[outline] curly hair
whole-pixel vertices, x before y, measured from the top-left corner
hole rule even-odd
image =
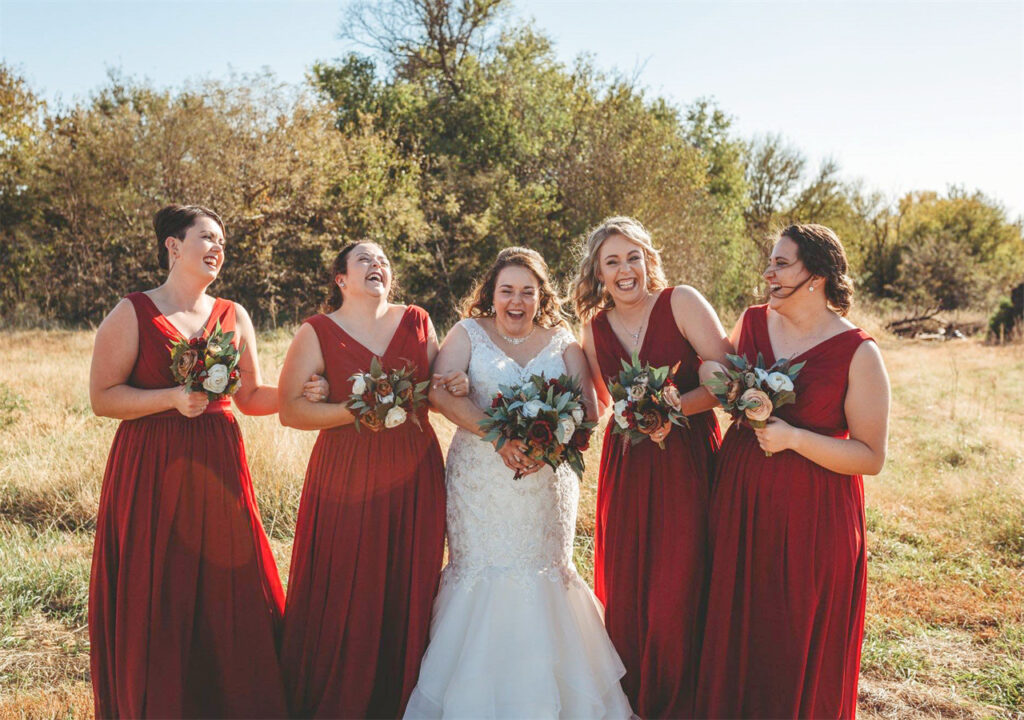
[[[580,259],[576,277],[572,285],[572,295],[575,312],[580,321],[585,323],[599,311],[614,307],[613,299],[597,276],[600,249],[606,239],[614,235],[620,235],[639,246],[644,253],[648,291],[656,292],[669,286],[661,264],[660,253],[654,246],[650,235],[640,221],[628,216],[608,217],[590,231],[579,252]]]
[[[461,318],[495,317],[493,300],[498,274],[506,267],[515,266],[527,269],[537,278],[539,287],[538,309],[533,322],[545,329],[567,324],[561,305],[561,301],[550,280],[548,267],[542,256],[534,250],[523,247],[509,247],[500,251],[495,260],[484,276],[460,304]]]
[[[853,283],[848,274],[848,261],[843,245],[835,232],[828,227],[818,224],[793,224],[782,230],[778,237],[786,237],[797,245],[799,258],[811,275],[825,278],[825,296],[829,307],[842,316],[847,315],[852,305],[854,292]]]

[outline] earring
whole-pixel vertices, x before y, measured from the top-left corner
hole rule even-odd
[[[813,285],[809,285],[809,292],[814,292],[814,287]]]
[[[343,282],[342,282],[338,284],[339,288],[345,288],[346,286],[347,285]]]

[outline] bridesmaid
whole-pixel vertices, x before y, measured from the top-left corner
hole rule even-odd
[[[165,283],[153,290],[129,294],[106,317],[97,331],[90,376],[90,400],[95,414],[122,420],[113,441],[102,485],[90,585],[89,616],[92,677],[96,717],[280,717],[287,709],[276,655],[275,634],[283,607],[282,589],[257,508],[242,440],[227,399],[209,402],[204,392],[186,393],[171,377],[168,348],[172,340],[205,336],[219,323],[225,331],[236,331],[242,384],[233,399],[243,413],[263,416],[277,411],[277,389],[262,382],[252,322],[241,305],[205,294],[225,263],[224,224],[213,211],[197,206],[170,205],[153,218],[161,267],[169,270]],[[310,397],[325,389],[311,384],[305,390]]]
[[[605,604],[607,630],[626,667],[623,685],[634,711],[643,718],[692,716],[706,575],[706,519],[713,457],[722,439],[713,412],[714,398],[699,385],[698,372],[702,359],[723,360],[732,349],[714,311],[700,293],[688,286],[668,287],[657,253],[645,228],[631,217],[608,218],[590,233],[574,287],[575,309],[583,324],[583,344],[603,409],[611,403],[605,380],[616,375],[633,352],[653,366],[679,366],[673,378],[682,393],[682,409],[690,418],[690,429],[663,426],[646,442],[629,448],[607,427],[603,444],[598,483],[595,547],[595,592]]]
[[[444,549],[445,507],[444,470],[440,448],[424,407],[420,415],[421,431],[411,421],[376,433],[364,427],[357,432],[345,403],[351,391],[353,373],[368,370],[374,355],[387,367],[414,366],[416,381],[427,380],[439,346],[428,314],[420,307],[391,304],[392,269],[381,247],[368,241],[346,245],[335,259],[331,274],[331,312],[310,317],[298,330],[286,357],[280,380],[281,422],[295,428],[320,431],[307,467],[290,567],[281,661],[291,710],[296,717],[400,717],[416,681],[426,643]],[[315,405],[302,401],[302,379],[313,373],[325,373],[331,389],[327,403]],[[455,393],[466,395],[469,381],[461,374],[440,379]]]
[[[845,319],[853,295],[845,252],[834,231],[819,225],[792,225],[780,233],[764,276],[770,286],[768,304],[748,308],[732,333],[739,352],[752,359],[760,351],[769,365],[780,357],[807,362],[796,381],[797,404],[783,407],[764,429],[754,430],[744,423],[730,427],[720,453],[710,514],[711,572],[709,604],[699,680],[697,712],[708,717],[854,717],[865,607],[866,569],[863,476],[881,471],[886,453],[889,384],[879,350],[869,336]]]

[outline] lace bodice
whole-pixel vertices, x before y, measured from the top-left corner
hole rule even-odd
[[[448,491],[447,522],[450,562],[445,572],[445,582],[472,580],[485,571],[507,573],[525,578],[540,573],[548,573],[553,580],[581,581],[571,563],[579,492],[578,479],[569,466],[563,464],[557,472],[546,466],[536,473],[516,481],[492,445],[467,431],[458,429],[449,449],[446,472]],[[468,319],[459,323],[471,340],[471,356],[468,372],[472,388],[471,399],[480,408],[488,407],[500,385],[515,385],[535,373],[554,378],[566,372],[562,353],[575,339],[566,329],[558,328],[544,348],[523,367],[509,358],[491,339],[477,321]]]

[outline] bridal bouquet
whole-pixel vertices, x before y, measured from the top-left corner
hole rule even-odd
[[[218,321],[208,338],[177,339],[170,346],[171,364],[170,368],[175,381],[189,392],[205,390],[209,400],[214,401],[235,393],[240,385],[240,372],[237,368],[240,350],[231,343],[235,332],[223,332]]]
[[[369,372],[358,372],[351,376],[352,389],[346,405],[355,417],[355,425],[357,432],[362,425],[375,432],[396,427],[409,420],[422,430],[416,411],[424,405],[429,380],[416,383],[412,366],[405,366],[400,369],[385,370],[376,355],[371,361]]]
[[[614,422],[612,433],[623,435],[633,446],[647,438],[667,422],[682,427],[689,427],[689,421],[681,410],[681,396],[671,376],[678,367],[678,363],[670,369],[667,365],[652,369],[648,363],[640,364],[638,354],[634,351],[630,362],[622,361],[623,368],[617,379],[609,378],[607,386],[613,400]],[[658,442],[659,448],[664,449],[664,442]]]
[[[496,443],[499,450],[508,440],[521,440],[529,446],[529,456],[554,468],[566,462],[581,476],[584,470],[583,452],[588,448],[590,436],[597,423],[586,421],[581,389],[576,379],[564,374],[555,379],[547,379],[540,375],[534,375],[518,387],[500,386],[480,426],[486,433],[482,439]],[[514,479],[519,479],[522,475],[517,471]]]
[[[756,361],[752,366],[745,356],[727,355],[732,368],[725,368],[724,372],[715,372],[712,378],[703,383],[718,400],[725,411],[735,418],[744,417],[753,428],[763,428],[775,409],[795,402],[796,396],[794,383],[805,363],[790,364],[790,360],[783,358],[767,369],[762,353],[758,353]],[[765,452],[766,456],[772,456],[771,452]]]

